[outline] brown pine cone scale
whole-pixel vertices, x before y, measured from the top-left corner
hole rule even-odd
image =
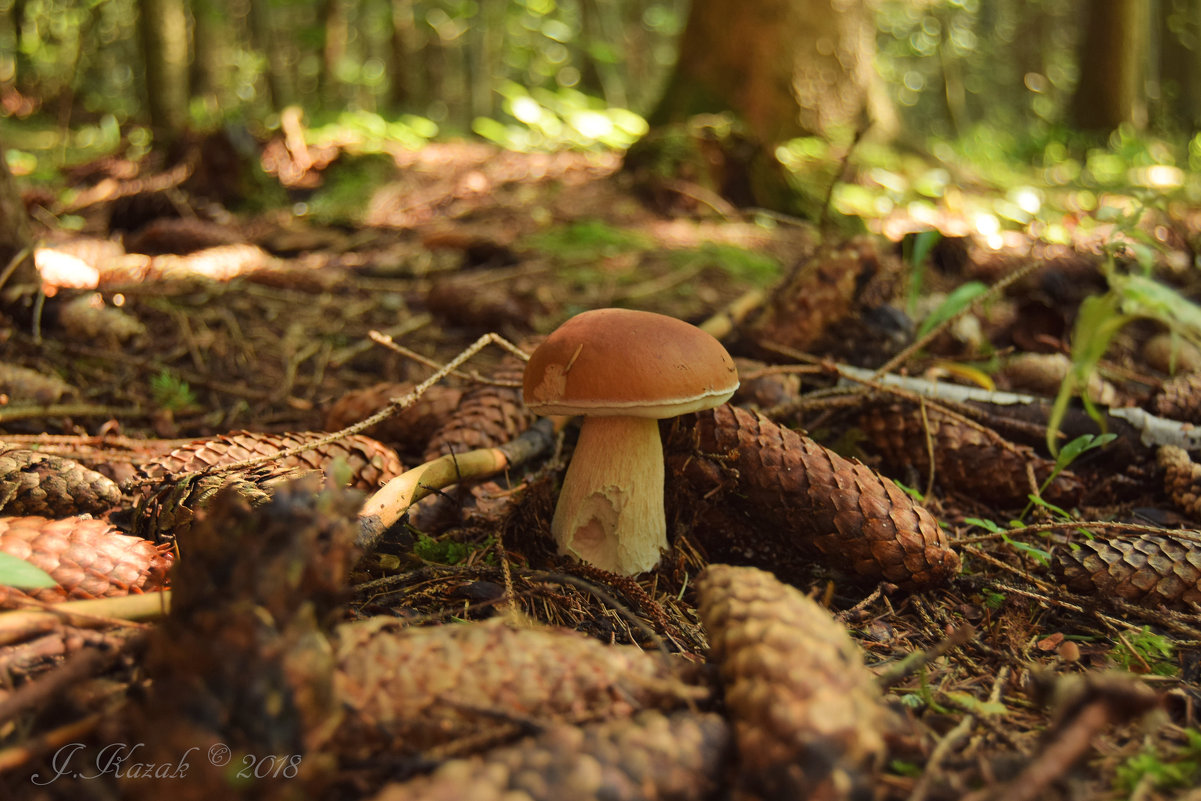
[[[0,510],[6,515],[39,515],[49,517],[63,517],[81,514],[102,512],[114,506],[120,499],[120,491],[112,480],[69,459],[5,445],[0,441]]]
[[[509,442],[531,426],[535,418],[523,402],[521,388],[490,385],[479,385],[464,392],[460,403],[449,418],[432,436],[425,450],[425,460],[430,461],[443,455],[496,446]],[[499,380],[509,380],[521,383],[523,369],[518,367],[497,372],[494,377]]]
[[[969,425],[934,408],[926,408],[924,418],[918,407],[908,404],[886,404],[871,407],[861,416],[860,423],[874,452],[879,453],[886,464],[895,469],[912,467],[924,477],[929,469],[929,449],[933,450],[936,482],[945,488],[980,501],[1008,506],[1023,506],[1033,490],[1027,475],[1027,465],[1032,465],[1036,481],[1041,485],[1054,469],[1054,463],[1037,455],[1030,447],[1010,442],[989,429]],[[1042,494],[1051,503],[1070,506],[1078,503],[1084,486],[1072,472],[1063,470]]]
[[[1076,548],[1058,548],[1054,553],[1053,570],[1062,582],[1074,592],[1103,597],[1117,597],[1129,602],[1150,606],[1182,607],[1191,604],[1201,604],[1201,542],[1169,534],[1146,534],[1133,538],[1092,539],[1081,542]]]
[[[337,738],[340,742],[369,744],[383,737],[379,746],[414,752],[472,735],[513,715],[549,722],[586,715],[592,719],[626,717],[643,708],[673,708],[697,694],[671,678],[669,667],[661,658],[632,646],[611,646],[568,630],[508,628],[502,621],[403,629],[389,618],[345,625],[336,630],[337,686],[348,716]]]
[[[170,476],[224,466],[255,457],[268,456],[324,438],[327,434],[320,432],[300,432],[276,434],[235,431],[211,439],[197,440],[142,466],[148,477]],[[271,462],[272,468],[329,471],[340,461],[350,468],[350,487],[372,492],[405,470],[395,451],[373,439],[360,435],[352,435],[310,450]]]
[[[768,568],[782,576],[816,559],[867,581],[887,581],[912,590],[940,584],[958,573],[959,560],[935,519],[894,483],[856,460],[847,460],[805,436],[747,411],[726,405],[684,417],[668,438],[668,461],[672,474],[675,506],[696,515],[689,527],[715,561],[738,561]]]
[[[59,587],[29,591],[28,595],[47,602],[116,596],[162,588],[172,560],[171,552],[148,541],[126,535],[104,521],[78,517],[53,520],[36,516],[0,517],[0,551],[29,562],[45,571],[58,582]],[[24,595],[20,591],[0,586],[0,606],[11,606]]]
[[[394,446],[404,454],[418,455],[424,452],[432,433],[446,423],[459,405],[464,390],[436,383],[427,389],[413,404],[365,431],[367,435]],[[338,430],[365,418],[387,406],[392,399],[403,397],[411,392],[416,385],[409,382],[384,382],[346,393],[328,408],[324,424],[329,431]]]
[[[455,759],[442,764],[431,775],[387,787],[375,797],[375,801],[561,801],[682,801],[720,797],[730,733],[719,715],[682,712],[667,716],[650,710],[632,718],[583,727],[560,725],[550,727],[539,735],[471,759]]]
[[[725,565],[710,565],[698,580],[698,612],[711,640],[711,659],[718,665],[737,744],[740,783],[756,798],[849,799],[854,789],[868,789],[871,774],[880,767],[885,751],[883,735],[886,720],[878,688],[850,634],[818,604],[763,570]]]
[[[1157,452],[1157,460],[1160,467],[1164,469],[1164,478],[1165,490],[1174,505],[1184,514],[1194,521],[1201,521],[1201,466],[1193,462],[1186,450],[1176,446],[1164,445]]]

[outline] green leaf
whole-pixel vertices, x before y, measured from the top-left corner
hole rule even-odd
[[[1131,315],[1119,313],[1121,300],[1116,292],[1110,291],[1103,295],[1086,298],[1081,304],[1072,335],[1073,365],[1061,384],[1049,417],[1047,432],[1047,448],[1053,455],[1057,455],[1059,450],[1057,439],[1059,431],[1070,401],[1079,388],[1087,386],[1089,378],[1115,336],[1122,327],[1135,318]]]
[[[938,231],[932,229],[918,232],[913,236],[908,255],[908,261],[911,266],[916,267],[924,263],[935,245],[941,240],[942,234]]]
[[[1008,544],[1016,550],[1030,557],[1040,564],[1045,566],[1050,564],[1050,556],[1049,552],[1031,545],[1013,539],[1006,534],[1002,533],[1002,539]]]
[[[37,589],[57,586],[57,582],[47,573],[29,562],[6,553],[0,553],[0,585],[10,586],[21,589]]]
[[[986,519],[971,517],[967,517],[963,519],[965,523],[983,528],[991,533],[1002,533],[1006,531],[993,521]]]
[[[923,336],[936,327],[959,313],[978,297],[988,291],[988,287],[980,281],[971,281],[956,288],[922,323],[917,332],[917,338]]]
[[[1039,496],[1029,493],[1028,498],[1031,504],[1039,506],[1046,509],[1055,515],[1064,519],[1070,519],[1071,515],[1063,509],[1047,501]]]

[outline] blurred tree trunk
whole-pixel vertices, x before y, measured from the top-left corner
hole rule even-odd
[[[1146,112],[1144,97],[1141,90],[1147,46],[1147,5],[1144,0],[1087,0],[1084,7],[1085,27],[1078,58],[1080,76],[1072,101],[1071,113],[1074,126],[1084,130],[1109,131],[1127,122],[1141,128],[1145,123]]]
[[[170,144],[180,137],[187,123],[188,89],[188,32],[186,8],[183,0],[143,0],[139,5],[138,25],[143,57],[146,92],[146,106],[149,113],[151,128],[158,143]]]
[[[678,121],[698,113],[732,110],[740,117],[755,140],[766,147],[803,134],[827,135],[837,128],[858,128],[862,117],[874,114],[874,19],[866,0],[694,0],[682,36],[676,68],[660,103],[651,116],[652,125]]]
[[[1159,95],[1165,124],[1189,130],[1201,129],[1201,0],[1161,0],[1159,19]]]
[[[492,116],[494,109],[494,94],[495,76],[500,69],[503,43],[502,39],[505,22],[506,3],[484,2],[479,4],[475,22],[465,37],[467,48],[468,85],[470,113],[471,118]]]
[[[226,39],[229,35],[229,27],[225,20],[227,10],[222,0],[192,0],[192,46],[193,58],[190,66],[189,81],[192,93],[198,96],[206,95],[211,97],[213,103],[220,106],[224,100],[225,90],[222,80]]]
[[[416,66],[416,32],[412,0],[391,0],[390,8],[391,22],[391,46],[389,50],[389,85],[388,104],[395,109],[400,109],[415,105],[415,93],[418,82],[414,73]]]
[[[342,0],[323,0],[320,7],[321,29],[324,40],[322,51],[321,72],[319,78],[321,97],[324,102],[332,106],[340,105],[344,101],[341,82],[337,74],[339,65],[346,53],[349,37],[348,16]]]
[[[17,185],[7,165],[4,144],[0,141],[0,305],[7,305],[4,300],[12,296],[12,290],[22,287],[36,286],[40,280],[31,254],[32,235],[28,217]]]
[[[886,136],[893,134],[894,116],[879,87],[874,65],[876,24],[868,0],[694,0],[680,41],[676,67],[656,109],[649,115],[650,131],[626,153],[625,168],[637,175],[669,174],[697,182],[735,204],[762,206],[816,219],[825,216],[824,200],[835,175],[808,176],[802,181],[786,171],[775,155],[777,146],[790,138],[811,134],[850,143],[870,125]],[[702,130],[688,131],[687,121],[699,115],[730,112],[740,124],[723,133],[728,126],[698,120]],[[688,141],[692,152],[682,158],[670,155]],[[665,156],[677,164],[666,167]]]
[[[255,48],[266,56],[267,66],[265,74],[271,106],[278,111],[293,103],[291,84],[288,79],[288,65],[284,47],[278,42],[274,16],[272,12],[273,4],[262,0],[250,2],[249,20],[252,40]]]

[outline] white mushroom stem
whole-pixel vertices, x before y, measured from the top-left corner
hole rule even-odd
[[[664,462],[657,420],[637,417],[585,417],[577,445],[567,471],[552,523],[552,533],[561,551],[608,571],[624,575],[632,575],[654,568],[667,546],[664,506]]]

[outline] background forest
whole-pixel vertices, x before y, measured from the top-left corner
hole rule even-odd
[[[17,171],[34,172],[40,162],[24,154],[42,152],[45,168],[114,148],[123,134],[136,146],[148,146],[143,124],[167,138],[186,127],[236,126],[261,139],[279,127],[278,111],[299,102],[316,126],[336,121],[411,147],[431,138],[475,135],[517,148],[627,146],[641,134],[667,83],[689,7],[686,2],[555,0],[505,2],[388,0],[229,0],[6,0],[0,7],[0,101],[7,117],[1,129]],[[1061,163],[1075,131],[1119,131],[1110,141],[1110,151],[1136,167],[1148,161],[1197,170],[1201,143],[1191,138],[1201,120],[1201,5],[1195,0],[884,0],[869,6],[809,0],[797,4],[805,15],[872,14],[874,57],[888,109],[875,120],[877,133],[913,148],[930,148],[930,137],[956,143],[965,156],[982,162]],[[1116,166],[1099,157],[1083,166],[1085,179],[1110,180]],[[1148,155],[1143,133],[1163,137],[1175,145]],[[771,17],[773,1],[750,3]],[[945,147],[933,149],[938,159],[952,155]]]

